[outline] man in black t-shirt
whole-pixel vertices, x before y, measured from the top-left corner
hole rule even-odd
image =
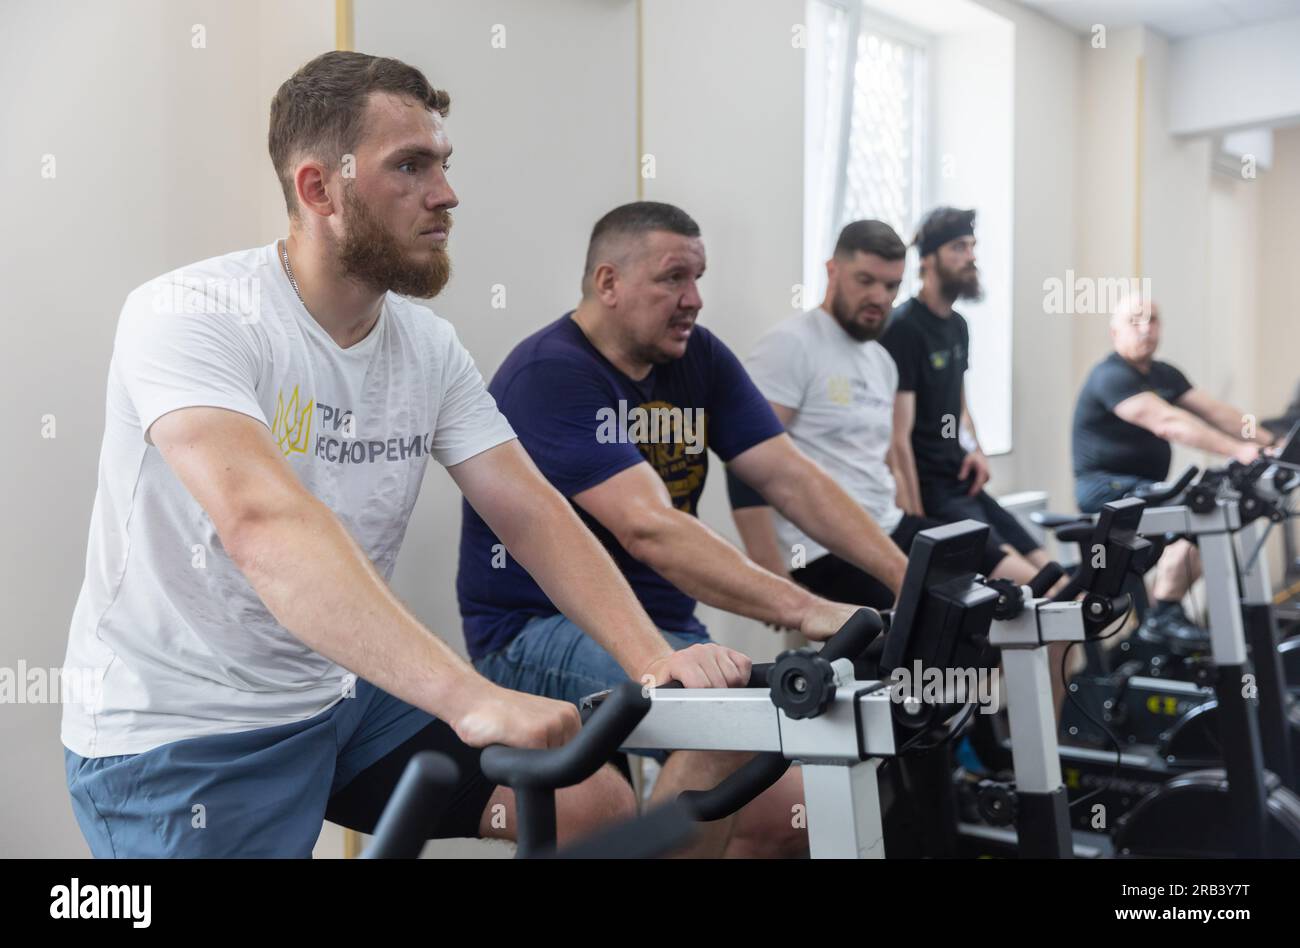
[[[1154,302],[1131,296],[1120,303],[1111,318],[1110,330],[1114,351],[1091,370],[1076,402],[1072,438],[1076,499],[1082,512],[1095,513],[1107,502],[1124,497],[1138,487],[1165,479],[1169,473],[1172,443],[1229,457],[1247,463],[1257,457],[1261,446],[1271,444],[1274,437],[1263,427],[1247,425],[1247,415],[1192,385],[1178,368],[1154,358],[1160,336],[1159,308]],[[1181,600],[1200,571],[1194,547],[1184,540],[1170,546],[1160,560],[1153,591],[1156,604],[1144,622],[1144,630],[1177,639],[1198,639],[1204,634],[1191,626],[1181,607]]]
[[[898,306],[881,341],[897,364],[899,380],[895,400],[891,453],[900,506],[907,514],[950,522],[968,518],[989,524],[993,539],[1022,565],[1021,574],[1011,577],[1026,584],[1049,558],[1017,520],[982,489],[990,475],[989,461],[979,446],[964,394],[964,375],[969,366],[969,335],[965,319],[952,308],[958,299],[980,299],[981,292],[975,260],[974,211],[939,206],[925,217],[915,238],[921,260],[922,287],[917,296]]]

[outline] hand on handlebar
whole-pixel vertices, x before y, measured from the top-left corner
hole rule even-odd
[[[1262,448],[1260,444],[1253,442],[1242,442],[1237,446],[1232,455],[1233,459],[1242,464],[1249,464],[1256,460],[1261,454]]]
[[[834,635],[861,607],[822,599],[815,599],[812,605],[805,614],[799,630],[809,641],[823,641]]]
[[[674,679],[687,688],[715,688],[742,687],[748,684],[752,662],[750,658],[742,653],[713,643],[693,645],[656,660],[646,667],[639,680],[645,684],[662,685]]]
[[[581,721],[576,705],[490,685],[482,697],[474,701],[460,719],[451,723],[458,737],[472,747],[480,748],[495,744],[524,748],[552,748],[561,746],[579,732]]]

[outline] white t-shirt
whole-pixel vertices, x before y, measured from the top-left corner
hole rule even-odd
[[[185,406],[215,406],[244,414],[268,426],[301,483],[334,512],[385,579],[390,578],[430,455],[447,467],[515,437],[449,322],[390,292],[368,337],[342,350],[302,306],[281,267],[276,245],[209,259],[146,283],[129,294],[120,317],[108,376],[105,425],[83,583],[72,619],[64,676],[98,681],[97,693],[64,704],[61,740],[84,758],[137,753],[177,740],[306,720],[342,698],[354,676],[297,639],[275,620],[224,549],[210,519],[144,435],[158,417]],[[311,571],[310,559],[292,568]]]
[[[798,412],[787,430],[798,447],[824,469],[889,534],[898,526],[903,514],[896,504],[895,480],[885,461],[891,438],[893,404],[898,382],[897,368],[888,352],[877,341],[859,342],[847,334],[829,313],[820,308],[786,319],[763,336],[744,364],[754,382],[768,400]],[[778,540],[786,551],[802,544],[809,563],[829,552],[773,510]]]

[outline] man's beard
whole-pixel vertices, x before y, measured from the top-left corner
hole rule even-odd
[[[852,320],[850,310],[837,287],[832,299],[831,314],[846,333],[856,341],[861,342],[873,341],[882,335],[887,321],[888,314],[883,314],[879,324],[873,328],[865,326]]]
[[[940,282],[940,291],[943,297],[951,301],[962,300],[980,300],[983,296],[983,290],[980,284],[978,270],[972,265],[967,269],[957,271],[947,269],[936,260],[938,277]]]
[[[403,250],[395,236],[355,192],[354,186],[350,182],[345,186],[343,203],[346,215],[346,232],[339,250],[338,261],[343,275],[374,289],[417,298],[433,298],[444,288],[451,276],[451,265],[448,253],[444,248],[435,248],[427,260],[414,260]],[[439,226],[451,229],[450,211],[438,211]]]

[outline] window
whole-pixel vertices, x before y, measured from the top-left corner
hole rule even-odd
[[[824,264],[843,225],[855,219],[874,218],[887,222],[908,241],[924,207],[926,48],[923,38],[864,13],[859,3],[811,0],[807,91],[804,281],[812,300],[820,298],[825,286]],[[913,289],[904,285],[903,296]]]
[[[805,81],[805,150],[803,270],[804,302],[811,307],[825,295],[825,263],[845,222],[871,217],[887,222],[909,243],[921,216],[934,205],[975,208],[983,301],[962,301],[958,308],[971,328],[971,369],[966,378],[966,397],[984,450],[992,456],[1012,449],[1012,357],[1015,63],[1015,31],[1010,21],[969,0],[807,0],[808,41]],[[905,299],[920,287],[914,253],[898,297]]]

